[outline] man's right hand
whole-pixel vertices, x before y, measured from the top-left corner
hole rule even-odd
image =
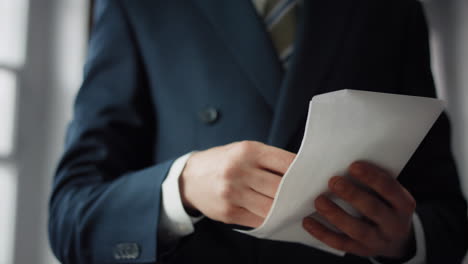
[[[188,161],[179,179],[182,201],[187,211],[199,211],[209,218],[229,224],[233,224],[251,227],[257,227],[261,225],[266,217],[271,207],[282,176],[283,176],[295,157],[293,153],[257,142],[245,141],[213,148],[193,154]]]

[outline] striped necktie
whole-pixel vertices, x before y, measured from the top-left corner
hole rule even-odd
[[[284,69],[288,68],[294,46],[294,41],[296,33],[296,29],[297,15],[296,15],[298,0],[267,0],[265,4],[264,17],[266,26],[271,35],[272,41],[280,60],[283,65]]]

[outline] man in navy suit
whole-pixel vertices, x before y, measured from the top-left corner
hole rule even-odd
[[[451,155],[448,120],[445,114],[439,119],[396,181],[381,167],[361,161],[350,164],[349,173],[354,179],[373,190],[373,195],[339,175],[330,179],[329,190],[364,214],[364,219],[353,218],[322,195],[315,202],[318,212],[343,233],[338,234],[309,218],[303,219],[304,230],[331,247],[348,252],[345,257],[338,257],[303,245],[258,239],[233,231],[233,226],[257,227],[261,224],[270,208],[280,180],[294,158],[301,141],[309,101],[314,95],[344,89],[353,89],[421,96],[436,97],[430,67],[427,28],[420,3],[414,0],[329,0],[325,1],[259,0],[222,1],[218,0],[97,0],[94,27],[82,86],[76,99],[73,119],[69,127],[64,154],[57,169],[50,204],[49,234],[53,252],[64,263],[288,263],[459,263],[465,253],[467,242],[466,204],[460,190],[456,169]]]

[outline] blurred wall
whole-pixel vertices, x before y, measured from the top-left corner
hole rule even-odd
[[[82,70],[85,55],[87,39],[88,11],[87,0],[30,0],[29,8],[26,64],[19,77],[19,100],[17,129],[18,149],[18,181],[14,260],[14,264],[51,264],[58,263],[50,252],[47,234],[47,222],[48,202],[53,172],[62,149],[66,124],[70,118],[73,98],[81,82]]]
[[[424,2],[431,32],[431,37],[433,64],[433,68],[440,97],[446,101],[449,114],[452,122],[453,134],[453,138],[452,145],[459,169],[463,187],[466,195],[468,188],[468,139],[466,136],[468,132],[468,1],[464,0],[426,0]]]
[[[54,52],[52,58],[53,72],[52,79],[53,93],[50,95],[53,101],[48,110],[49,115],[51,120],[49,129],[48,140],[50,147],[50,153],[48,163],[51,167],[47,170],[49,179],[48,183],[52,182],[52,177],[55,167],[63,148],[66,127],[72,116],[72,108],[75,95],[81,84],[84,61],[86,54],[88,35],[89,10],[88,1],[82,0],[54,0],[53,29]],[[47,244],[43,255],[44,263],[51,264],[56,261]],[[50,189],[46,192],[49,196]]]
[[[431,32],[431,37],[433,64],[433,69],[436,79],[436,83],[438,88],[439,96],[445,100],[447,104],[447,109],[452,122],[453,134],[453,138],[452,145],[460,174],[462,187],[466,195],[468,191],[468,92],[468,0],[425,0],[424,3]],[[468,264],[468,258],[465,258],[465,264]],[[443,174],[440,179],[443,180]]]

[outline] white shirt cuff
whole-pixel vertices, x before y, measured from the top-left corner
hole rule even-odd
[[[422,224],[420,220],[418,215],[416,214],[417,213],[413,214],[413,225],[415,234],[416,246],[416,253],[414,257],[410,260],[401,264],[422,264],[426,263],[426,255],[425,236]],[[378,261],[373,258],[369,258],[373,264],[380,264]]]
[[[188,215],[183,206],[180,193],[179,184],[179,177],[182,173],[187,161],[194,152],[191,152],[177,159],[171,167],[167,176],[162,185],[162,199],[160,211],[160,220],[158,228],[158,233],[161,240],[166,245],[177,242],[181,238],[194,232],[194,224],[203,218],[203,216],[199,217],[192,217]]]

